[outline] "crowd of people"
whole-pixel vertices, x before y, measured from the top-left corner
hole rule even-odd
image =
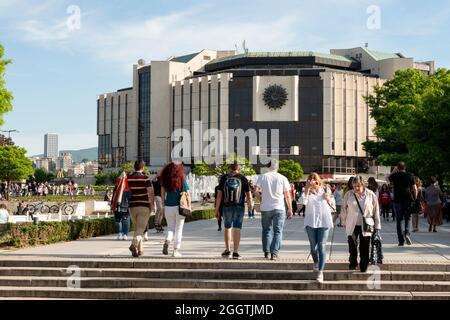
[[[47,196],[51,195],[56,196],[75,196],[82,195],[91,196],[95,194],[93,186],[91,185],[86,186],[82,191],[76,182],[72,181],[68,181],[67,183],[56,184],[52,184],[48,182],[36,183],[37,182],[19,183],[12,183],[9,190],[9,195],[13,197]],[[0,200],[5,199],[6,197],[7,187],[5,183],[1,183],[0,186]]]
[[[381,185],[372,177],[366,181],[360,176],[351,177],[346,184],[325,184],[317,173],[311,173],[305,183],[290,184],[286,178],[278,172],[278,161],[274,160],[268,165],[268,172],[260,175],[255,183],[240,173],[240,164],[232,163],[230,172],[221,176],[215,190],[215,208],[219,232],[224,225],[224,243],[225,249],[222,253],[223,258],[242,259],[239,250],[243,223],[246,207],[249,219],[254,218],[256,198],[260,199],[261,223],[262,227],[261,248],[266,259],[277,260],[280,254],[285,220],[290,219],[296,214],[304,216],[304,227],[310,243],[310,252],[313,262],[313,269],[317,274],[317,281],[322,282],[327,258],[326,245],[330,232],[338,221],[337,226],[344,228],[347,238],[349,253],[349,269],[354,270],[359,267],[360,272],[366,272],[369,264],[382,263],[383,259],[381,247],[381,221],[395,220],[399,246],[412,245],[410,226],[412,221],[413,232],[419,231],[419,215],[424,214],[429,225],[429,232],[437,232],[437,227],[443,224],[443,215],[450,221],[449,212],[450,197],[448,193],[443,194],[435,178],[431,178],[429,186],[424,188],[420,179],[407,172],[405,164],[401,161],[389,176],[387,182]],[[135,258],[143,255],[143,241],[148,239],[148,226],[150,215],[155,214],[155,224],[158,231],[162,231],[161,222],[165,216],[167,224],[162,253],[167,256],[171,250],[173,257],[181,257],[181,245],[185,217],[179,209],[186,204],[179,205],[183,194],[189,194],[189,187],[186,181],[183,164],[171,162],[152,180],[142,172],[145,166],[144,161],[136,161],[134,173],[127,175],[127,183],[120,204],[114,209],[118,239],[127,239],[130,219],[136,227],[133,239],[129,249]],[[118,192],[117,185],[114,194]]]

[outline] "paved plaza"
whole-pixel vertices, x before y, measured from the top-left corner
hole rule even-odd
[[[426,219],[420,217],[420,232],[412,233],[412,246],[398,247],[395,222],[391,221],[382,223],[383,251],[386,263],[450,263],[450,222],[438,228],[438,233],[429,233]],[[109,257],[113,258],[132,257],[128,249],[133,233],[129,233],[129,241],[116,240],[115,235],[111,235],[38,247],[30,248],[0,251],[0,255],[4,258],[8,256],[18,256],[30,257],[34,256],[49,257]],[[223,232],[217,232],[217,223],[215,219],[185,223],[181,251],[184,259],[221,259],[220,255],[224,249]],[[280,260],[310,261],[309,252],[309,243],[303,225],[303,217],[295,216],[290,220],[286,220],[280,256]],[[244,218],[241,246],[239,251],[244,260],[262,259],[261,238],[261,223],[260,216],[258,213],[255,219]],[[330,232],[327,249],[332,261],[342,262],[348,260],[348,251],[347,238],[343,228],[335,228],[333,244],[331,247],[332,232]],[[149,232],[150,239],[144,245],[144,258],[165,258],[161,252],[165,234],[157,233],[154,229]]]

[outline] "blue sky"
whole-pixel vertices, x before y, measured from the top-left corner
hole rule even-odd
[[[12,135],[16,143],[26,148],[29,155],[43,152],[43,137],[46,132],[60,133],[60,149],[76,149],[96,146],[96,98],[98,94],[130,86],[132,79],[132,65],[140,58],[147,60],[164,60],[172,55],[180,55],[204,49],[233,49],[245,40],[250,51],[283,51],[300,50],[328,52],[330,48],[343,48],[361,46],[368,42],[370,49],[389,52],[401,52],[418,60],[435,60],[438,67],[450,68],[450,1],[364,0],[264,1],[217,1],[213,0],[203,1],[133,1],[27,0],[0,0],[0,40],[13,64],[8,66],[6,73],[7,87],[14,95],[14,110],[6,116],[6,123],[1,129],[15,129],[21,132]],[[68,29],[66,21],[72,15],[66,11],[70,5],[77,5],[81,12],[80,29]],[[372,4],[380,8],[380,29],[371,29],[366,26],[371,14],[366,11]]]

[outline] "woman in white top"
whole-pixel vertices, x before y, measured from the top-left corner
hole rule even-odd
[[[359,240],[360,266],[361,272],[366,272],[369,264],[369,257],[370,243],[373,232],[364,229],[364,218],[366,223],[374,227],[374,232],[378,232],[381,228],[378,198],[375,193],[364,186],[364,180],[360,177],[353,178],[353,189],[345,194],[341,211],[341,220],[346,229],[348,240],[350,256],[349,259],[350,263],[349,270],[355,270],[358,264],[357,257],[358,238]]]
[[[9,213],[5,204],[1,203],[0,206],[0,224],[4,224],[8,223],[9,217]]]
[[[304,223],[309,240],[311,249],[311,253],[314,263],[314,271],[317,272],[317,282],[323,282],[323,271],[325,267],[326,259],[326,244],[328,237],[329,231],[333,226],[333,220],[330,205],[331,207],[331,197],[323,188],[321,179],[317,173],[313,173],[308,176],[307,184],[305,188],[305,192],[302,195],[302,202],[305,206],[305,221]]]

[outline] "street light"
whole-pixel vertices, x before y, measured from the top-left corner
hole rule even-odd
[[[11,132],[14,132],[19,133],[19,131],[14,129],[15,130],[0,130],[0,132],[8,133],[8,138],[10,138],[11,134]]]

